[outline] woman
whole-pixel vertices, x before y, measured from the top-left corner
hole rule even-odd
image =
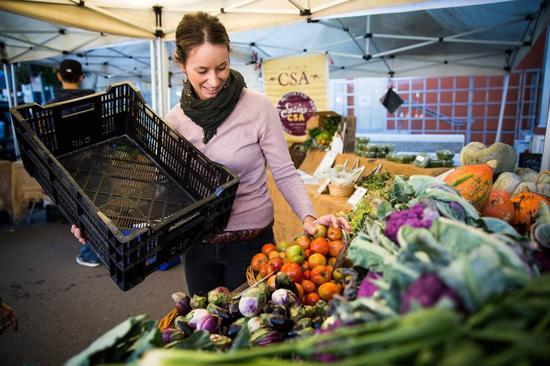
[[[233,289],[245,282],[245,272],[253,255],[261,250],[263,244],[273,242],[273,207],[266,184],[266,164],[270,168],[279,189],[303,223],[304,231],[314,235],[316,224],[340,226],[349,231],[349,226],[345,220],[329,214],[316,220],[313,207],[302,182],[292,163],[277,112],[267,97],[245,88],[244,78],[229,66],[229,39],[225,28],[217,18],[206,13],[184,15],[176,30],[176,59],[180,69],[186,76],[180,101],[165,117],[166,122],[212,160],[226,166],[240,177],[240,182],[229,221],[225,231],[196,246],[182,256],[189,293],[206,292],[218,286],[224,286]]]

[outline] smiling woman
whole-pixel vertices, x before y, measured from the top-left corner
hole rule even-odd
[[[194,247],[182,257],[189,294],[208,291],[218,286],[224,286],[233,289],[245,282],[247,268],[253,255],[260,251],[263,244],[274,242],[272,226],[274,220],[273,205],[267,189],[266,168],[268,164],[279,189],[302,223],[305,231],[314,235],[316,223],[341,225],[348,230],[347,222],[337,220],[332,214],[315,219],[315,212],[302,181],[293,164],[283,134],[282,125],[276,110],[267,97],[248,89],[241,74],[230,68],[228,34],[218,18],[203,12],[185,15],[177,27],[175,59],[186,78],[180,102],[164,117],[168,124],[213,161],[226,166],[238,176],[240,181],[227,227],[224,232],[205,238],[205,242]],[[80,231],[75,231],[75,236],[81,240]]]
[[[167,123],[203,152],[210,159],[226,166],[239,176],[240,184],[226,231],[209,239],[204,245],[198,245],[182,256],[189,293],[204,292],[221,285],[234,289],[245,281],[246,268],[251,258],[264,244],[273,242],[273,206],[266,185],[266,165],[269,165],[279,189],[304,225],[304,230],[314,234],[315,213],[304,186],[291,161],[277,112],[267,97],[247,89],[243,78],[237,71],[230,69],[229,51],[229,38],[224,27],[217,18],[206,13],[186,14],[179,24],[176,33],[176,60],[186,79],[180,102],[166,116]],[[330,223],[334,217],[327,216],[319,219],[325,223]],[[339,222],[346,228],[347,222]]]

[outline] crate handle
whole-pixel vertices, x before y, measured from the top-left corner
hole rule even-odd
[[[168,232],[170,232],[180,227],[185,224],[194,219],[202,213],[199,211],[196,212],[190,216],[185,218],[180,221],[179,221],[172,225],[168,228]]]
[[[77,115],[90,112],[95,110],[95,106],[94,103],[89,103],[85,104],[81,105],[83,106],[79,106],[77,111],[75,111],[75,106],[67,108],[61,110],[61,118],[70,118]]]

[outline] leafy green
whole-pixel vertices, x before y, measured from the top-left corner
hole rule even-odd
[[[197,330],[190,336],[182,340],[174,342],[170,344],[170,348],[184,349],[188,349],[205,350],[212,351],[216,350],[216,346],[214,344],[210,339],[210,332],[203,330]]]
[[[163,344],[162,338],[160,332],[156,326],[157,322],[155,320],[151,320],[143,324],[142,329],[144,332],[142,336],[138,338],[138,339],[129,349],[131,352],[130,356],[125,361],[133,361],[138,359],[147,351],[154,348],[161,347]]]
[[[241,329],[235,338],[235,339],[232,344],[230,350],[232,351],[236,351],[243,348],[247,348],[249,344],[251,335],[247,325],[246,327],[246,323]]]
[[[130,318],[121,323],[97,339],[89,346],[84,350],[67,361],[66,366],[82,366],[100,364],[112,362],[124,361],[129,357],[133,358],[138,357],[146,350],[155,347],[159,347],[162,343],[159,332],[152,322],[146,320],[146,315],[139,315]]]

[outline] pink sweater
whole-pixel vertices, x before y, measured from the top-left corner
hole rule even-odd
[[[275,109],[267,97],[257,92],[245,88],[238,103],[233,111],[217,130],[217,134],[205,145],[202,141],[203,133],[201,128],[185,115],[178,103],[165,117],[166,122],[206,155],[209,159],[226,166],[240,178],[240,182],[230,218],[226,231],[263,228],[273,221],[273,205],[268,192],[266,181],[266,162],[271,170],[278,188],[301,221],[308,215],[316,216],[302,181],[292,163],[283,134],[281,122]]]

